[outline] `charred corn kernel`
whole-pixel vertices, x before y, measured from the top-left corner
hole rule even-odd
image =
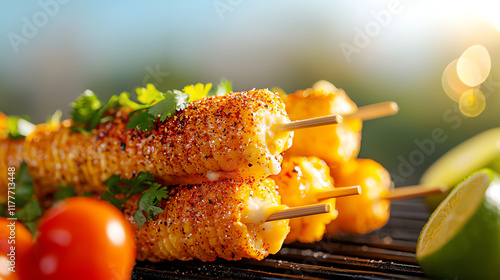
[[[286,208],[280,204],[280,197],[276,190],[275,182],[270,179],[258,180],[251,178],[233,180],[229,179],[213,182],[207,182],[196,185],[184,185],[172,188],[169,197],[164,204],[164,212],[158,215],[157,219],[146,222],[140,229],[133,220],[132,216],[137,208],[137,196],[131,198],[124,207],[124,213],[131,222],[136,232],[138,253],[136,257],[140,260],[149,260],[155,262],[166,260],[186,260],[199,259],[203,261],[212,261],[218,258],[223,258],[229,260],[238,260],[242,258],[250,258],[260,260],[270,254],[276,253],[280,248],[289,230],[288,220],[259,223],[249,223],[250,220],[257,220],[264,215],[264,220],[273,212]]]
[[[333,235],[343,232],[351,234],[364,234],[383,227],[388,222],[390,211],[390,201],[383,199],[379,199],[390,191],[391,179],[387,170],[383,168],[380,164],[370,159],[356,159],[332,169],[332,175],[335,181],[336,187],[343,187],[356,185],[360,185],[362,190],[360,195],[337,198],[336,208],[338,211],[338,217],[327,226],[327,233]]]
[[[292,207],[318,203],[317,195],[322,192],[330,190],[333,186],[333,182],[329,172],[329,168],[325,162],[316,157],[292,157],[283,161],[282,170],[279,174],[270,177],[276,182],[283,204]],[[286,238],[285,243],[290,243],[296,241],[307,243],[314,242],[322,239],[326,229],[326,225],[337,217],[336,210],[332,212],[318,215],[290,219],[290,232]],[[329,203],[335,208],[335,198],[322,200],[321,203]]]
[[[103,182],[112,175],[118,174],[125,178],[131,178],[142,171],[149,171],[165,184],[197,183],[227,178],[250,177],[263,178],[271,174],[279,174],[282,158],[281,153],[290,146],[293,133],[281,132],[275,133],[275,127],[289,122],[283,103],[278,94],[265,90],[253,90],[245,92],[232,93],[222,96],[213,96],[189,103],[186,108],[164,122],[157,122],[152,132],[146,132],[133,129],[126,130],[129,110],[122,109],[114,113],[112,121],[98,125],[90,135],[70,131],[71,122],[65,120],[57,130],[37,129],[26,138],[24,159],[34,180],[44,186],[43,190],[38,190],[37,196],[46,192],[53,193],[57,185],[72,185],[77,193],[90,192],[101,193],[104,189]]]
[[[298,130],[295,133],[292,147],[285,154],[285,156],[319,156],[332,167],[347,161],[356,157],[360,148],[362,121],[358,119],[345,119],[342,123],[337,125],[316,127]],[[354,102],[350,100],[346,93],[340,89],[324,87],[320,88],[301,90],[283,97],[288,115],[292,121],[334,114],[339,114],[343,115],[356,112],[357,108]]]

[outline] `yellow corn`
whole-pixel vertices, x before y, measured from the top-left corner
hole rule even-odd
[[[100,193],[105,189],[103,182],[112,175],[118,174],[125,178],[131,178],[142,171],[151,172],[166,185],[204,182],[227,178],[250,177],[263,178],[271,174],[279,174],[282,158],[281,153],[290,146],[293,133],[284,132],[274,133],[278,125],[289,122],[283,103],[278,94],[265,90],[254,90],[245,92],[231,93],[224,96],[213,96],[189,103],[188,107],[162,123],[157,121],[152,132],[145,132],[133,129],[125,129],[128,119],[129,109],[122,109],[116,112],[109,112],[113,117],[112,121],[98,125],[90,135],[70,131],[71,121],[65,121],[56,129],[39,126],[26,139],[23,158],[35,182],[44,188],[36,190],[39,197],[54,192],[57,185],[72,185],[77,193],[89,192]]]
[[[164,205],[164,212],[158,215],[156,220],[148,221],[139,229],[131,215],[137,210],[137,196],[130,198],[124,208],[124,213],[134,226],[137,236],[138,260],[149,260],[155,262],[166,260],[186,260],[199,259],[203,261],[212,261],[219,257],[228,260],[238,260],[242,258],[250,258],[260,260],[271,254],[276,253],[280,248],[289,229],[288,220],[284,220],[255,224],[246,222],[253,215],[269,215],[285,206],[280,205],[280,197],[276,190],[274,182],[270,179],[258,180],[248,178],[235,180],[228,179],[215,182],[208,182],[197,185],[184,185],[172,188],[169,197]]]
[[[21,157],[24,145],[24,139],[12,139],[7,137],[0,140],[0,202],[5,201],[7,197],[8,183],[13,182],[8,179],[12,177],[9,174],[9,168],[14,166],[15,170],[15,174],[17,174],[17,171],[22,161],[22,157]],[[14,178],[17,176],[14,174]]]
[[[360,195],[337,198],[336,208],[339,214],[336,220],[329,224],[327,228],[328,234],[335,235],[341,232],[353,234],[365,234],[380,228],[386,224],[389,218],[390,212],[390,201],[381,198],[390,191],[391,179],[388,171],[376,162],[370,159],[356,159],[332,169],[332,175],[335,181],[336,187],[345,187],[349,186],[360,185],[362,190]]]
[[[279,193],[282,198],[282,203],[290,207],[318,203],[317,195],[322,192],[330,190],[333,186],[333,181],[330,176],[329,169],[325,162],[316,157],[292,157],[283,161],[282,170],[278,175],[271,176],[278,186]],[[307,243],[314,242],[322,239],[327,225],[338,216],[335,210],[329,213],[305,217],[294,218],[290,220],[290,231],[284,243],[290,243],[296,241]],[[320,203],[329,203],[335,208],[335,198],[323,200]]]
[[[296,130],[294,137],[293,145],[285,154],[285,156],[319,156],[333,168],[337,165],[347,161],[356,157],[359,151],[361,138],[362,121],[358,119],[345,119],[341,124]],[[339,114],[343,115],[356,112],[357,108],[354,102],[350,100],[346,93],[340,89],[305,89],[282,97],[286,105],[287,112],[291,120],[298,120],[334,114]]]

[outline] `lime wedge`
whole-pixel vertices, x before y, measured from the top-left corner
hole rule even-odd
[[[450,188],[454,186],[466,176],[479,169],[484,168],[490,168],[500,173],[500,128],[494,128],[483,132],[465,141],[446,153],[427,169],[421,178],[420,183],[431,187],[438,185],[444,185]],[[444,198],[448,193],[425,197],[430,210],[434,210],[437,206]]]
[[[450,194],[438,207],[422,230],[418,242],[416,250],[416,258],[425,273],[432,278],[451,279],[500,279],[500,179],[496,173],[488,169],[482,169],[472,175],[452,190]]]

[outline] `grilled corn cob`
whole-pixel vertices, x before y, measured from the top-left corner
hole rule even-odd
[[[304,205],[318,203],[317,194],[329,190],[333,187],[333,181],[330,176],[329,169],[325,162],[316,157],[292,157],[283,161],[282,170],[278,175],[270,176],[276,183],[284,205],[291,207]],[[337,217],[337,211],[318,215],[290,219],[290,232],[286,238],[285,243],[290,243],[296,241],[307,243],[314,242],[322,239],[326,229],[326,225]],[[320,203],[329,203],[335,208],[335,198],[324,200]]]
[[[219,257],[228,260],[238,260],[242,258],[250,258],[261,260],[269,254],[275,253],[280,249],[284,239],[289,230],[288,220],[282,220],[262,223],[270,214],[287,207],[280,204],[280,197],[277,192],[274,182],[270,179],[258,180],[251,178],[233,180],[229,179],[215,182],[207,182],[197,185],[183,185],[171,189],[171,193],[164,206],[164,212],[158,215],[157,219],[148,221],[139,229],[131,216],[137,208],[137,196],[131,197],[124,207],[124,212],[133,225],[137,235],[138,260],[147,260],[155,262],[166,260],[186,260],[199,259],[203,261],[212,261]],[[255,224],[248,221],[262,221]]]
[[[16,171],[19,167],[22,161],[22,154],[24,143],[24,139],[14,139],[7,137],[0,140],[0,203],[6,199],[7,195],[8,183],[13,182],[8,179],[12,177],[9,174],[9,167],[14,167]],[[15,179],[15,175],[13,176]]]
[[[334,126],[309,128],[296,131],[294,137],[294,143],[290,149],[285,153],[285,156],[319,156],[333,168],[337,165],[357,157],[360,148],[362,121],[358,119],[348,119]],[[354,102],[350,100],[346,93],[342,89],[314,87],[310,89],[301,90],[289,95],[283,96],[287,112],[291,120],[298,120],[317,117],[334,114],[348,114],[356,112],[357,108]]]
[[[10,183],[9,178],[12,176],[9,176],[9,167],[14,167],[17,171],[22,161],[22,154],[24,143],[24,139],[13,139],[8,136],[7,131],[7,116],[0,112],[0,203],[6,200],[7,196],[8,183]]]
[[[390,206],[390,201],[382,199],[390,190],[391,182],[389,173],[378,163],[370,159],[356,159],[339,166],[331,171],[335,181],[336,187],[343,187],[356,185],[360,185],[362,190],[361,194],[356,196],[342,197],[337,199],[336,209],[338,210],[339,214],[336,220],[332,221],[327,227],[328,234],[333,235],[343,232],[353,234],[364,234],[380,228],[386,224],[389,218]]]
[[[125,130],[130,110],[124,109],[112,113],[113,121],[99,124],[90,135],[70,132],[71,121],[64,121],[58,130],[47,130],[42,126],[26,138],[24,159],[35,182],[45,187],[36,191],[40,197],[45,193],[54,193],[56,185],[72,185],[77,193],[90,192],[100,193],[105,189],[102,182],[114,174],[119,174],[123,178],[131,178],[141,171],[149,171],[165,184],[197,183],[226,178],[249,177],[263,178],[271,174],[279,174],[282,158],[281,153],[290,146],[293,133],[285,132],[275,132],[275,126],[289,122],[283,103],[278,94],[265,90],[254,90],[245,92],[232,93],[222,96],[213,96],[189,103],[186,108],[164,122],[156,122],[152,133],[131,129]]]

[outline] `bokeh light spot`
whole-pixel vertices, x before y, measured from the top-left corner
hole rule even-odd
[[[474,88],[478,88],[478,86],[474,87],[471,87],[462,82],[458,75],[457,71],[457,67],[458,59],[456,59],[448,65],[443,73],[442,80],[442,86],[446,94],[453,100],[458,103],[462,94],[466,91]]]
[[[462,114],[468,117],[476,117],[484,111],[486,104],[486,99],[482,91],[478,89],[472,89],[465,92],[460,98],[459,103],[459,107]]]
[[[457,71],[458,75],[463,82],[469,86],[477,86],[486,80],[490,72],[491,68],[491,61],[490,56],[486,48],[480,45],[476,45],[469,48],[462,54],[458,60],[457,67]]]

